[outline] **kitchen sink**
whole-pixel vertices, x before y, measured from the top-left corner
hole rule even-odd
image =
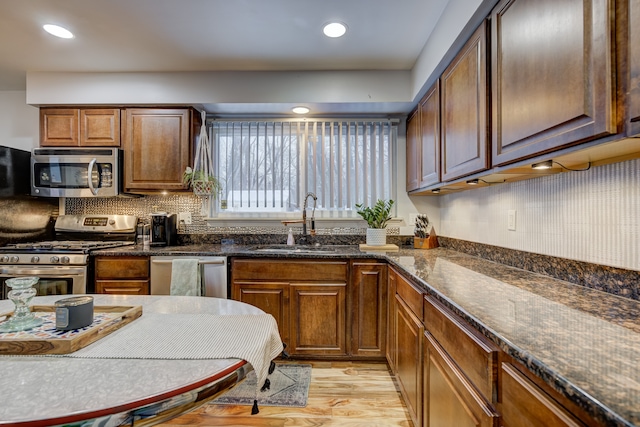
[[[268,245],[266,246],[257,246],[253,249],[257,252],[259,252],[289,254],[327,254],[336,253],[336,250],[337,249],[325,246],[305,245]]]

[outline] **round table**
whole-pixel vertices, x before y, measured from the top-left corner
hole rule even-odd
[[[0,356],[2,371],[0,378],[2,401],[0,408],[0,425],[30,426],[71,425],[103,425],[108,420],[110,425],[127,425],[133,417],[143,418],[148,425],[164,421],[196,407],[243,379],[252,368],[243,359],[178,360],[138,359],[90,359],[44,356]],[[143,306],[143,313],[205,313],[221,315],[250,314],[264,314],[257,308],[234,300],[200,297],[165,296],[93,295],[95,305]],[[35,297],[30,305],[50,305],[65,296]],[[12,312],[14,306],[10,300],[0,300],[0,313]]]

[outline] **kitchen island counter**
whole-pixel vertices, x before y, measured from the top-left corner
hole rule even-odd
[[[371,258],[384,260],[464,319],[547,384],[580,407],[604,425],[619,426],[640,426],[640,302],[595,290],[443,248],[427,250],[401,249],[396,252],[361,252],[357,246],[338,246],[332,254],[272,254],[256,252],[253,246],[229,245],[192,245],[142,250],[139,246],[98,251],[99,255],[164,255],[168,254],[193,255],[220,255],[232,257],[279,258]]]

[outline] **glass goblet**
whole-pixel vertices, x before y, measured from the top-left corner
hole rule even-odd
[[[13,332],[31,329],[42,324],[43,320],[37,317],[30,311],[29,304],[37,292],[33,287],[39,280],[39,277],[20,277],[6,280],[6,284],[11,290],[8,294],[9,299],[15,304],[15,310],[8,320],[0,324],[0,332]]]

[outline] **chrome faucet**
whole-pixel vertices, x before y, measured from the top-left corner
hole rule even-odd
[[[308,243],[307,238],[307,217],[306,219],[307,203],[310,196],[314,201],[312,214],[311,219],[311,235],[314,236],[315,234],[315,212],[317,200],[317,196],[313,193],[309,191],[306,196],[304,201],[302,215],[303,225],[302,236],[300,242]]]

